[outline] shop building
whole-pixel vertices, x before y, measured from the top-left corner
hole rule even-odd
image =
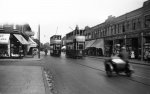
[[[19,30],[21,29],[17,28],[21,26],[16,27],[18,26],[10,25],[1,25],[0,28],[0,58],[22,58],[27,55],[28,51],[29,52],[28,48],[33,45],[33,43],[35,44],[35,42],[33,42],[32,43],[29,41],[30,37],[22,33],[24,32],[20,30],[24,30],[23,29]],[[35,47],[35,45],[33,46]]]
[[[125,14],[118,17],[110,16],[106,20],[105,22],[97,25],[85,31],[86,41],[96,40],[99,39],[103,39],[104,41],[104,56],[111,56],[112,53],[117,53],[119,52],[121,47],[124,46],[125,46],[130,53],[133,54],[135,59],[139,59],[143,60],[143,59],[145,52],[146,51],[150,51],[150,0],[144,2],[142,7],[140,8]],[[92,47],[92,44],[91,45]]]

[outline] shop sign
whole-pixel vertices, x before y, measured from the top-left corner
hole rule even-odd
[[[126,38],[132,38],[139,37],[139,36],[138,32],[137,34],[132,34],[126,35]]]
[[[0,34],[0,44],[8,44],[9,40],[10,34]]]

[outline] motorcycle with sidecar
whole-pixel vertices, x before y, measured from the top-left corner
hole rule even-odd
[[[114,74],[113,73],[119,74],[120,73],[125,73],[126,75],[126,76],[130,77],[134,71],[132,67],[129,63],[130,62],[126,61],[123,60],[119,57],[115,57],[110,59],[105,60],[104,64],[106,73],[108,77],[110,77]]]

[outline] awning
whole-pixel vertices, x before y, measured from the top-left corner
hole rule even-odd
[[[0,44],[9,44],[9,40],[10,34],[5,34],[1,33],[0,36]]]
[[[85,46],[85,48],[91,47],[91,45],[96,41],[94,40],[90,40],[92,41],[88,41],[88,42]]]
[[[37,47],[37,43],[36,42],[35,43],[33,39],[29,37],[28,43],[29,43],[28,47],[28,51],[29,51],[31,47]]]
[[[91,47],[102,48],[103,50],[104,46],[104,40],[102,39],[97,39],[93,44]]]
[[[28,45],[29,44],[25,38],[21,35],[17,34],[13,34],[19,41],[21,44]]]
[[[28,42],[30,47],[37,47],[37,43],[36,42],[35,43],[33,39],[29,37],[29,38]]]
[[[91,47],[100,48],[102,49],[103,55],[104,53],[104,39],[97,39],[93,44]]]

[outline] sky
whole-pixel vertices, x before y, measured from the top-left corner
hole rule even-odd
[[[40,26],[40,39],[42,43],[45,43],[50,41],[50,37],[55,34],[63,35],[62,36],[62,37],[69,32],[71,32],[78,24],[79,28],[80,29],[84,29],[86,25],[87,26],[91,27],[101,23],[105,21],[109,15],[112,15],[117,17],[124,14],[132,11],[141,7],[142,7],[144,1],[147,1],[145,0],[0,0],[0,13],[1,11],[0,18],[0,23],[10,23],[17,24],[28,23],[31,27],[31,29],[35,32],[35,36],[33,37],[37,38],[38,26],[39,24]]]

